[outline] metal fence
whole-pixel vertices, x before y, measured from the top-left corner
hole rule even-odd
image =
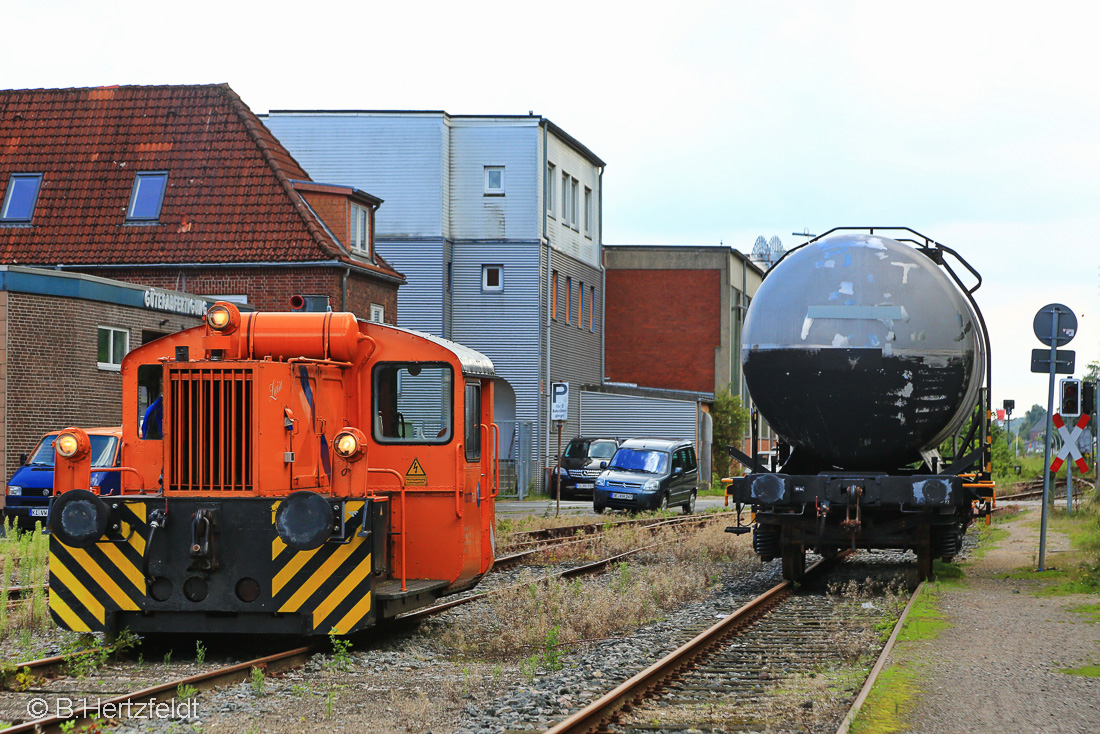
[[[532,483],[536,474],[534,464],[533,431],[533,421],[498,421],[499,431],[498,455],[500,459],[500,496],[505,497],[515,497],[521,500],[531,491]]]

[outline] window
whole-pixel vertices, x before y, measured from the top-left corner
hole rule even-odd
[[[584,189],[584,232],[586,236],[591,237],[592,227],[592,190],[586,186]]]
[[[568,206],[569,200],[568,194],[571,177],[563,171],[561,181],[562,179],[561,194],[561,219],[564,224],[568,224],[569,218],[569,210]]]
[[[555,207],[554,184],[555,186],[555,167],[553,163],[548,163],[546,173],[544,186],[545,190],[544,194],[546,205],[546,211],[550,217],[554,217]]]
[[[355,204],[351,204],[349,216],[349,246],[351,250],[370,255],[370,209]]]
[[[7,223],[30,223],[32,218],[43,175],[39,173],[21,174],[12,173],[10,177],[2,208],[0,212],[0,222]]]
[[[584,319],[583,319],[585,300],[585,286],[582,280],[579,284],[578,295],[578,317],[577,322],[578,328],[583,328]]]
[[[577,228],[578,220],[578,187],[579,183],[577,179],[571,179],[570,196],[570,225],[575,229]]]
[[[572,281],[571,276],[566,276],[566,320],[567,324],[571,324],[571,315],[572,301],[571,297],[572,293]]]
[[[450,261],[446,265],[446,292],[451,294],[453,286],[453,265]]]
[[[595,286],[590,286],[589,311],[589,330],[594,333],[594,314],[595,292]]]
[[[465,408],[464,412],[465,432],[465,439],[466,443],[465,450],[467,461],[475,461],[480,459],[481,455],[481,387],[479,383],[467,382],[465,388]]]
[[[505,195],[505,166],[484,166],[484,195]]]
[[[558,320],[558,292],[559,276],[557,270],[552,271],[551,292],[551,313],[554,320]]]
[[[168,172],[137,172],[135,176],[134,185],[129,206],[127,212],[127,221],[155,221],[159,218],[168,176]]]
[[[482,292],[502,292],[504,288],[503,265],[484,265],[482,268]]]
[[[372,415],[373,421],[372,432],[375,440],[383,443],[426,444],[447,444],[452,438],[452,409],[453,373],[450,365],[435,363],[401,362],[384,362],[376,364],[372,371],[373,391]]]
[[[98,347],[97,358],[98,368],[106,370],[119,371],[124,356],[129,350],[129,331],[110,327],[98,327]]]
[[[372,303],[370,306],[370,322],[383,323],[385,318],[385,309],[383,305]]]

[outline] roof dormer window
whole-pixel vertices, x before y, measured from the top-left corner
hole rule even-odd
[[[135,174],[134,184],[126,218],[127,222],[155,222],[159,219],[168,177],[168,171],[158,172],[139,172]]]
[[[349,245],[352,252],[370,257],[371,235],[370,229],[371,225],[370,209],[352,203],[349,208]]]
[[[32,219],[43,176],[41,173],[12,173],[9,179],[2,206],[0,210],[0,223],[7,224],[29,224]]]

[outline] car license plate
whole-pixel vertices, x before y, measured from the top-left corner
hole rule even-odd
[[[578,489],[594,489],[594,483],[590,482],[579,482],[574,485]]]
[[[633,495],[628,493],[618,493],[614,492],[610,495],[612,499],[631,500],[633,499]]]
[[[48,508],[35,508],[30,510],[30,517],[44,517],[48,516]]]

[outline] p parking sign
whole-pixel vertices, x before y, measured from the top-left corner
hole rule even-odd
[[[568,420],[569,383],[565,382],[552,383],[551,390],[551,420],[560,421]]]

